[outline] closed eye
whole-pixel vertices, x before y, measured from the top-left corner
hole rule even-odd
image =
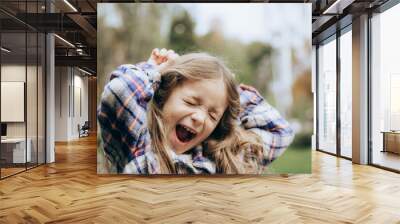
[[[215,114],[213,113],[209,113],[210,118],[214,121],[217,121],[217,118]]]
[[[188,100],[184,100],[185,103],[191,106],[195,106],[196,104],[196,103]]]

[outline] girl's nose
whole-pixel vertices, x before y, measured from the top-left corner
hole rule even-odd
[[[199,126],[203,124],[205,120],[205,115],[203,111],[198,111],[194,113],[191,116],[191,118],[195,126]]]

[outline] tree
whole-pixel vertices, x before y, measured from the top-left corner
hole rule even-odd
[[[253,75],[251,84],[257,88],[261,94],[265,96],[270,103],[274,104],[274,99],[269,87],[273,80],[272,69],[272,59],[273,49],[270,45],[260,42],[255,41],[248,45],[247,50],[247,61],[251,68],[251,72]]]
[[[260,64],[261,60],[265,57],[271,57],[272,53],[272,49],[273,50],[271,46],[261,42],[252,42],[248,47],[247,53],[249,58],[248,60],[251,65],[255,67],[256,67]]]
[[[170,48],[175,50],[178,54],[182,54],[187,53],[196,49],[196,44],[194,30],[195,24],[193,20],[187,11],[183,11],[183,12],[180,16],[173,18],[170,30],[169,37],[169,44]]]
[[[115,41],[112,47],[117,47],[119,44],[119,49],[123,54],[123,60],[127,60],[120,63],[136,63],[147,58],[153,48],[162,46],[162,41],[160,33],[160,20],[162,12],[161,8],[159,6],[152,4],[117,4],[117,9],[121,17],[122,24],[115,34]]]

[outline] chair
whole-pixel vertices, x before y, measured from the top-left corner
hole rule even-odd
[[[89,134],[90,125],[89,121],[85,121],[85,122],[81,127],[78,123],[78,128],[79,138],[83,137],[87,137]]]

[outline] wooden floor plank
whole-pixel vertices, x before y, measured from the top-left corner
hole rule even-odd
[[[56,144],[56,163],[42,166],[0,181],[0,223],[400,223],[400,175],[373,167],[352,164],[350,161],[341,159],[319,152],[313,152],[313,174],[256,177],[252,176],[229,177],[143,177],[128,175],[96,175],[96,138],[92,136],[78,141]]]

